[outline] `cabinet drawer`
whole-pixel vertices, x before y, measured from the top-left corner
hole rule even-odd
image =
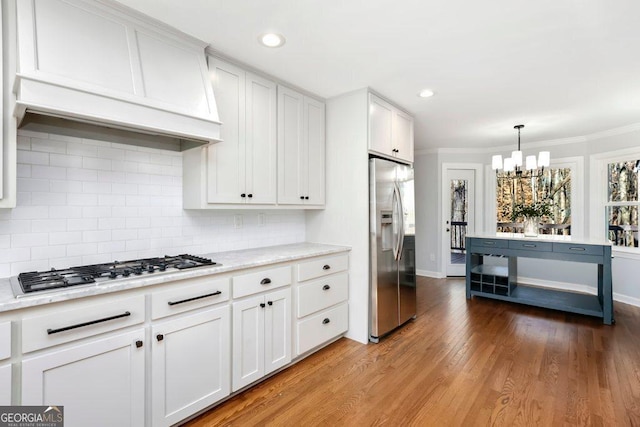
[[[233,277],[233,297],[237,298],[277,288],[291,284],[291,266],[281,267],[261,270],[261,271]]]
[[[509,243],[509,249],[516,249],[532,251],[544,251],[551,252],[553,244],[550,242],[521,241],[516,241],[510,240]]]
[[[310,314],[347,300],[348,296],[348,272],[341,273],[312,281],[298,287],[297,310],[297,316],[300,318]]]
[[[338,272],[348,270],[348,254],[343,254],[335,256],[324,257],[305,262],[298,263],[298,282],[321,277]]]
[[[11,323],[12,322],[9,321],[0,323],[0,360],[8,359],[11,355]]]
[[[474,238],[470,238],[470,246],[479,247],[502,248],[508,248],[508,240],[500,239],[494,239]]]
[[[64,311],[56,311],[52,310],[47,314],[25,318],[22,322],[22,349],[24,353],[108,332],[133,325],[143,323],[145,318],[145,299],[144,295],[118,299],[112,299],[107,302],[81,304],[76,308]]]
[[[155,320],[163,317],[215,304],[229,300],[230,278],[220,278],[216,279],[210,276],[177,281],[170,284],[171,288],[153,293],[151,299],[151,318]]]
[[[553,251],[561,253],[568,253],[584,255],[591,255],[602,256],[604,252],[604,247],[601,245],[573,244],[571,243],[553,243]]]
[[[299,322],[297,326],[297,354],[299,355],[304,353],[323,343],[332,339],[347,331],[348,327],[348,305],[345,303],[334,308],[319,313]]]

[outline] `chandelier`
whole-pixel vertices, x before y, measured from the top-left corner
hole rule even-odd
[[[549,167],[550,163],[550,151],[543,151],[539,152],[538,157],[531,155],[526,156],[524,164],[524,172],[523,169],[523,154],[520,147],[520,130],[525,126],[521,124],[513,127],[518,130],[518,144],[517,151],[512,151],[511,157],[503,159],[502,155],[498,154],[492,156],[492,169],[496,171],[503,170],[507,175],[507,177],[530,177],[534,178],[542,175],[545,167]]]

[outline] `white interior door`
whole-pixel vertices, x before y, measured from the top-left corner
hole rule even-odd
[[[443,170],[444,174],[442,198],[443,214],[443,223],[442,253],[444,258],[445,272],[447,276],[465,276],[465,236],[475,231],[476,217],[476,169],[458,169],[448,168]]]

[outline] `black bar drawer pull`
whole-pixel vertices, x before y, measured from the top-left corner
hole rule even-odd
[[[323,324],[327,324],[330,323],[330,319],[329,318],[325,318],[322,322]]]
[[[47,332],[49,335],[62,332],[95,324],[117,319],[130,316],[132,314],[128,311],[121,314],[104,318],[82,323],[56,329],[47,329]]]
[[[324,290],[329,290],[331,288],[330,285],[326,284],[321,288]]]
[[[271,282],[270,278],[265,278],[261,280],[260,284],[262,285],[266,285],[271,283]]]
[[[571,247],[568,249],[572,250],[577,251],[583,251],[587,250],[583,247]]]
[[[534,244],[524,244],[521,246],[525,247],[530,248],[534,248],[537,246]]]
[[[169,301],[166,303],[170,306],[171,306],[188,302],[218,295],[222,294],[221,293],[221,291],[217,291],[212,293],[198,296],[182,300],[176,301]]]
[[[331,268],[330,265],[324,265],[323,268],[323,270],[329,270]]]

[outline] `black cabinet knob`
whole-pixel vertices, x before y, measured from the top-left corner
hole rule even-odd
[[[245,192],[244,194],[243,192],[240,196],[242,197],[240,198],[245,198],[246,196]]]
[[[265,303],[260,303],[260,307],[263,308],[265,308],[266,304],[265,306]]]
[[[250,192],[247,196],[248,198],[252,198],[253,196],[252,192],[251,194]]]
[[[164,339],[164,335],[162,334],[158,334],[156,337],[157,341],[162,341]]]
[[[139,340],[138,339],[135,343],[135,344],[137,348],[141,348],[143,345],[143,341]]]
[[[324,290],[329,290],[331,288],[330,285],[326,284],[321,288]]]
[[[306,196],[304,197],[306,201],[307,200],[309,199],[309,196]]]
[[[272,301],[268,301],[267,303],[270,307],[271,305],[272,307],[273,303]]]
[[[270,284],[271,282],[272,281],[268,278],[265,278],[261,280],[260,284],[263,285]]]
[[[323,270],[329,270],[331,268],[330,265],[324,265],[323,268]]]
[[[329,318],[325,318],[322,322],[323,324],[327,324],[330,323],[330,319]]]
[[[304,200],[304,196],[300,196],[300,199],[303,200]]]

